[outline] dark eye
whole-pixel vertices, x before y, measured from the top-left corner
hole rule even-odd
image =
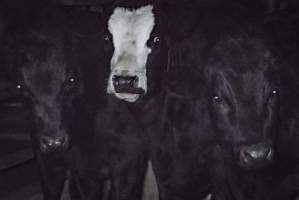
[[[161,42],[161,38],[158,36],[154,36],[156,37],[152,37],[149,41],[148,39],[147,45],[152,48],[153,47],[157,48],[160,44]]]
[[[73,77],[70,77],[66,79],[64,84],[66,89],[70,89],[74,87],[75,86],[77,81],[76,77],[72,76]]]
[[[104,35],[103,38],[104,42],[103,40],[104,45],[103,43],[104,49],[105,51],[109,51],[110,52],[112,50],[113,46],[112,39],[112,35],[109,33],[108,33]]]
[[[271,94],[276,96],[280,94],[279,93],[278,89],[273,89],[275,90],[272,90]]]
[[[19,92],[21,94],[25,96],[26,97],[33,97],[33,96],[30,90],[24,85],[20,83],[17,83],[15,87],[16,87],[16,88]]]
[[[157,36],[153,38],[153,43],[155,44],[159,44],[160,42],[160,37]]]
[[[111,38],[109,34],[106,34],[106,36],[105,34],[103,38],[105,42],[107,42],[111,41]]]
[[[22,85],[21,84],[17,84],[16,87],[18,89],[22,89]]]
[[[212,98],[213,102],[216,104],[222,104],[223,103],[223,99],[219,96],[218,95],[214,95]]]
[[[20,81],[16,83],[15,88],[18,90],[22,90],[22,91],[26,89],[26,88],[22,81]]]
[[[277,89],[272,89],[269,95],[268,100],[268,101],[272,100],[277,99],[278,96],[279,98],[279,90]]]
[[[70,77],[68,80],[70,84],[72,84],[76,82],[76,78],[74,77]]]
[[[279,90],[278,89],[275,89],[271,90],[270,94],[269,99],[274,98],[279,96]]]

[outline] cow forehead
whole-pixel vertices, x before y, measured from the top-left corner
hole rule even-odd
[[[262,103],[262,99],[266,96],[264,96],[272,85],[272,84],[265,76],[263,72],[259,72],[261,73],[253,73],[239,74],[235,73],[235,74],[231,73],[223,74],[218,78],[219,82],[216,87],[226,88],[225,89],[225,90],[229,90],[231,91],[226,93],[233,93],[234,96],[238,99],[244,99],[245,97],[245,100],[257,98],[258,100],[259,98]]]
[[[154,22],[155,20],[153,12],[153,5],[146,5],[148,6],[141,7],[135,10],[131,10],[124,8],[118,7],[114,9],[114,11],[110,17],[108,23],[108,29],[113,37],[113,43],[116,51],[120,49],[123,42],[131,42],[136,45],[140,48],[144,47],[146,43],[149,38],[154,26]]]
[[[24,79],[24,83],[36,97],[44,97],[51,98],[52,95],[53,99],[59,91],[66,78],[66,65],[53,56],[45,61],[36,61],[23,68],[22,71]]]

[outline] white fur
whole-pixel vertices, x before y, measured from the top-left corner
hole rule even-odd
[[[147,87],[146,66],[148,56],[152,50],[146,45],[154,26],[154,21],[153,6],[149,5],[134,10],[130,10],[120,7],[116,7],[108,22],[108,29],[112,35],[113,39],[114,51],[111,61],[111,71],[108,82],[107,92],[115,94],[119,98],[131,102],[133,102],[137,100],[139,96],[138,94],[124,94],[116,93],[112,82],[112,78],[114,75],[133,76],[138,76],[139,81],[137,86],[147,91]]]

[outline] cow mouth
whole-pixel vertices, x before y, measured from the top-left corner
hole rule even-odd
[[[139,87],[138,86],[138,77],[136,76],[120,76],[114,75],[112,79],[113,83],[113,86],[116,93],[133,94],[141,95],[145,93],[145,91],[143,88]]]
[[[143,95],[145,92],[145,90],[141,88],[133,87],[128,86],[130,85],[120,85],[122,86],[116,85],[115,84],[113,85],[116,93],[120,93],[131,94]]]
[[[145,94],[147,89],[146,80],[146,76],[142,73],[138,72],[130,73],[121,73],[117,72],[117,73],[112,72],[109,77],[107,89],[107,93],[113,94],[113,95],[119,99],[129,102],[135,102],[140,96]]]

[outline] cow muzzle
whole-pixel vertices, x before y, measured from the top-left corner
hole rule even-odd
[[[39,142],[40,148],[42,152],[47,153],[59,151],[63,151],[67,149],[69,145],[69,139],[67,135],[65,134],[61,134],[63,135],[55,136],[50,136],[42,135],[40,138]]]
[[[145,90],[139,87],[138,86],[138,82],[139,78],[136,76],[120,76],[114,75],[112,79],[114,88],[116,93],[122,93],[137,94],[141,95],[144,94]]]
[[[240,150],[240,162],[241,166],[252,168],[258,168],[264,166],[268,164],[273,160],[274,152],[274,151],[271,145],[267,143],[258,143],[260,144],[256,144],[248,146],[242,147]]]
[[[140,96],[146,94],[147,82],[145,73],[137,72],[129,72],[125,70],[117,70],[113,72],[112,72],[109,79],[108,88],[108,93],[110,93],[114,94],[117,98],[130,102],[135,102]]]

